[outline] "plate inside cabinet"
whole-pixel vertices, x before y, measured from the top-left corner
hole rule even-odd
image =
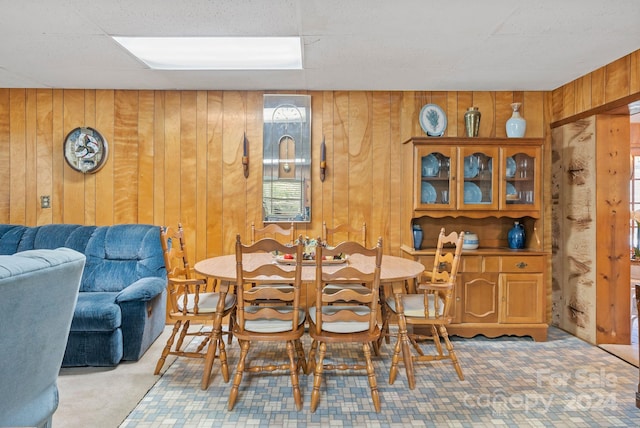
[[[474,183],[470,182],[464,182],[464,204],[476,204],[482,202],[482,192],[480,188]]]
[[[469,155],[464,158],[464,178],[473,178],[477,176],[479,168],[477,156],[473,155]]]
[[[421,193],[421,203],[425,204],[426,203],[428,204],[435,203],[437,195],[436,194],[435,188],[428,182],[422,182]]]
[[[433,104],[426,104],[421,108],[419,119],[420,124],[424,132],[429,136],[438,137],[444,135],[447,125],[447,118],[445,113],[440,106]]]
[[[432,177],[437,175],[439,171],[439,166],[437,158],[433,154],[429,154],[428,156],[422,158],[422,176],[427,177]]]
[[[512,178],[515,176],[516,170],[516,164],[515,160],[511,157],[507,157],[506,162],[506,175],[508,178]]]

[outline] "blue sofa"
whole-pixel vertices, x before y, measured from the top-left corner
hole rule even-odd
[[[10,256],[0,254],[0,355],[0,427],[51,427],[52,416],[58,406],[57,378],[65,350],[86,256],[66,248],[52,250],[37,250],[21,252]]]
[[[66,247],[85,254],[86,262],[62,366],[115,366],[122,360],[138,360],[164,329],[166,314],[166,273],[160,240],[160,227],[151,225],[129,224],[106,226],[88,226],[64,224],[52,224],[34,227],[15,225],[0,225],[0,254],[12,254],[27,250]]]

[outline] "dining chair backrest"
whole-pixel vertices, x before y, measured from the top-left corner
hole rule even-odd
[[[238,297],[237,308],[237,322],[239,331],[244,331],[247,327],[247,321],[269,318],[275,320],[286,321],[290,323],[290,330],[295,330],[299,323],[299,316],[303,251],[304,247],[301,242],[296,245],[285,245],[272,238],[263,238],[252,244],[246,245],[241,242],[240,234],[236,239],[237,293]],[[248,261],[246,256],[252,253],[268,253],[277,254],[279,262],[257,265],[253,265]],[[283,303],[290,305],[292,310],[278,310],[275,306]],[[281,287],[282,283],[290,284],[293,288],[293,292]],[[292,259],[284,259],[285,255],[289,255]],[[259,288],[253,285],[260,283]],[[264,302],[273,302],[265,305]]]
[[[424,316],[431,317],[450,317],[451,302],[457,278],[457,274],[459,269],[463,244],[464,232],[457,233],[453,232],[446,234],[445,228],[441,228],[438,238],[433,266],[431,272],[425,272],[419,284],[425,282],[428,284],[447,285],[436,291],[431,290],[428,292],[438,294],[441,299],[435,299],[433,308],[426,307],[427,312]],[[419,290],[425,288],[418,285]],[[440,307],[441,301],[445,307]],[[429,313],[430,308],[435,313]]]
[[[161,228],[161,242],[166,270],[169,278],[184,278],[188,279],[192,278],[192,271],[189,263],[184,235],[184,231],[181,223],[179,223],[177,228],[169,226]]]
[[[293,222],[286,224],[281,224],[283,225],[272,223],[260,228],[256,227],[254,221],[251,224],[251,244],[253,244],[262,238],[268,237],[283,243],[293,244],[295,237],[295,225]]]
[[[320,245],[316,250],[316,321],[315,326],[318,333],[323,330],[324,324],[338,321],[367,323],[366,330],[372,333],[377,329],[377,316],[379,293],[382,256],[382,242],[381,238],[375,248],[367,248],[357,242],[351,241],[345,241],[334,247],[324,247]],[[345,301],[349,301],[351,305],[357,305],[367,307],[367,311],[342,311],[338,310],[329,315],[322,307]],[[337,284],[356,284],[366,286],[369,292],[364,292],[349,287],[333,288],[330,292],[326,292],[326,285]],[[347,260],[344,264],[337,264],[337,269],[323,269],[324,258],[339,260],[334,257],[341,257]]]
[[[355,241],[366,247],[367,245],[367,229],[366,222],[362,223],[361,227],[356,227],[346,223],[339,224],[332,228],[328,227],[326,221],[323,221],[322,228],[322,240],[329,245],[335,245],[340,241],[346,241],[350,240]]]

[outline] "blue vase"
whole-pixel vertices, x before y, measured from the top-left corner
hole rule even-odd
[[[423,232],[420,225],[416,224],[414,224],[412,228],[413,236],[413,241],[414,249],[416,250],[420,250],[423,236]]]
[[[525,246],[525,233],[523,225],[516,221],[512,229],[509,230],[508,235],[508,242],[509,248],[514,249],[523,249]]]

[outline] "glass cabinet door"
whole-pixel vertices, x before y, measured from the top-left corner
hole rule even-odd
[[[416,186],[415,203],[416,209],[440,210],[450,209],[455,207],[456,201],[454,186],[455,180],[455,169],[456,165],[455,156],[455,147],[435,147],[421,146],[416,148],[417,152],[415,170],[416,181],[420,184]]]
[[[503,149],[502,155],[503,159],[503,168],[501,175],[504,185],[501,190],[502,200],[501,209],[520,210],[532,210],[539,209],[540,203],[539,175],[540,167],[540,149],[529,147],[512,147]]]
[[[459,175],[462,179],[458,191],[458,209],[478,209],[485,210],[498,208],[498,191],[497,181],[499,164],[498,147],[460,147]]]

